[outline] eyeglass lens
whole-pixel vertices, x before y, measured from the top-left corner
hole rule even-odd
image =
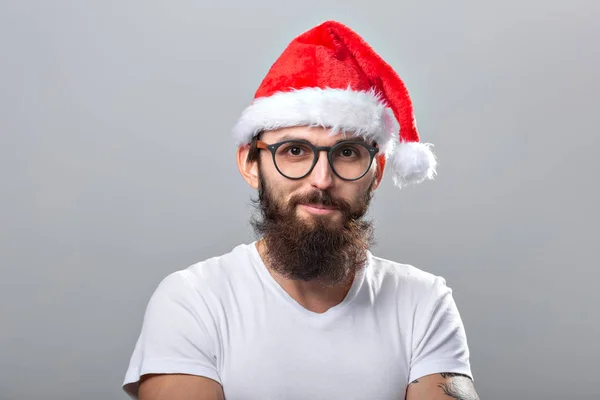
[[[356,143],[340,143],[332,148],[331,166],[335,172],[344,179],[356,179],[362,176],[366,172],[370,165],[371,157],[369,150],[363,145]],[[275,154],[275,163],[282,174],[290,178],[299,178],[305,176],[311,168],[314,162],[315,154],[310,146],[305,143],[299,142],[290,142],[284,144],[278,148]]]

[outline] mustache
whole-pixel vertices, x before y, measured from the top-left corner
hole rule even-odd
[[[328,191],[319,191],[317,190],[306,193],[303,193],[295,195],[290,198],[289,205],[293,207],[302,204],[312,204],[319,205],[327,207],[333,207],[343,211],[347,211],[350,210],[351,206],[347,201],[333,197]]]

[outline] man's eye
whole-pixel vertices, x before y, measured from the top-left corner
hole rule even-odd
[[[353,146],[348,146],[340,149],[337,153],[339,157],[344,158],[355,158],[361,155],[361,154],[360,150],[359,150]]]
[[[296,144],[291,144],[291,145],[281,148],[281,153],[282,155],[291,156],[300,156],[308,154],[310,150],[304,146]]]

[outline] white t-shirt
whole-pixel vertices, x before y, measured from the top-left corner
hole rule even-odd
[[[346,399],[395,400],[404,399],[407,383],[425,375],[443,372],[461,373],[472,377],[465,330],[450,289],[444,279],[411,266],[379,258],[370,253],[367,265],[356,277],[348,294],[340,304],[320,314],[305,309],[284,291],[267,270],[254,243],[236,246],[230,253],[201,262],[169,275],[161,282],[149,301],[139,336],[123,384],[124,391],[136,399],[139,376],[149,373],[181,373],[205,376],[222,384],[226,400],[316,400]]]

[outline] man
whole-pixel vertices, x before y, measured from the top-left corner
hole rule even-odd
[[[253,243],[239,245],[226,254],[203,261],[169,275],[159,285],[148,304],[142,328],[123,385],[127,393],[142,400],[360,399],[365,400],[478,399],[473,383],[465,331],[451,292],[444,279],[416,268],[376,257],[369,250],[373,235],[372,224],[364,219],[372,194],[382,180],[386,162],[391,167],[394,181],[399,188],[434,177],[437,162],[428,145],[419,142],[411,102],[400,78],[353,30],[330,20],[296,37],[274,64],[260,86],[253,102],[242,114],[233,132],[238,143],[237,162],[241,175],[257,191],[259,215],[251,221],[260,239]]]

